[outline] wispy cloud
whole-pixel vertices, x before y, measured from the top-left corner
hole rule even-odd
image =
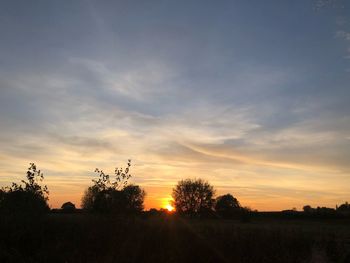
[[[199,12],[196,5],[187,4],[186,12],[175,13],[179,4],[161,5],[150,3],[151,9],[142,8],[131,3],[111,3],[107,6],[84,1],[75,3],[78,14],[63,12],[65,20],[45,5],[40,7],[48,11],[36,13],[35,8],[22,10],[23,16],[14,18],[5,12],[7,24],[0,24],[0,32],[4,40],[0,44],[0,124],[0,184],[5,185],[12,181],[21,179],[29,162],[34,161],[43,170],[51,192],[50,203],[56,207],[69,199],[79,204],[81,195],[94,176],[93,169],[99,167],[110,173],[131,157],[133,180],[148,190],[147,207],[157,206],[170,195],[172,186],[179,180],[186,177],[203,177],[218,187],[219,193],[232,192],[245,204],[260,209],[279,209],[302,205],[303,201],[320,199],[326,206],[344,201],[349,183],[349,104],[348,75],[339,59],[339,41],[347,44],[350,40],[345,19],[337,18],[337,23],[331,27],[326,23],[336,20],[335,16],[323,18],[311,10],[300,22],[303,26],[295,27],[295,12],[286,13],[278,22],[268,4],[257,13],[244,3],[219,5],[203,4],[204,12]],[[39,21],[52,21],[47,26]],[[34,39],[28,32],[37,32]],[[297,8],[307,8],[300,2]]]

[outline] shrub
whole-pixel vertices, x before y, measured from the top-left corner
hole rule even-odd
[[[75,211],[76,209],[75,204],[74,204],[71,202],[64,202],[66,203],[62,204],[61,208],[63,212],[68,213],[76,212]]]
[[[215,209],[217,213],[221,216],[225,218],[230,218],[234,216],[239,214],[241,211],[242,210],[240,204],[236,198],[234,198],[231,194],[228,194],[220,196],[216,199]]]
[[[22,180],[22,184],[12,183],[12,187],[7,187],[1,190],[0,195],[0,210],[5,213],[10,214],[16,214],[20,213],[31,214],[40,214],[49,211],[48,200],[48,191],[47,186],[41,186],[40,183],[44,178],[43,173],[38,169],[34,163],[30,163],[26,176],[27,180]]]
[[[131,164],[129,159],[126,169],[118,168],[115,169],[115,179],[112,183],[110,180],[110,176],[97,168],[95,171],[99,176],[99,180],[93,180],[94,184],[87,189],[84,194],[82,200],[82,208],[89,211],[101,213],[112,213],[116,214],[125,213],[133,213],[143,211],[143,204],[145,195],[145,191],[136,185],[127,185],[130,177],[129,171]]]

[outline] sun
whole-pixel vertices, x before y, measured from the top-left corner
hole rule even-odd
[[[173,204],[173,198],[170,196],[165,197],[161,198],[161,205],[162,209],[164,209],[168,212],[173,212],[175,211],[175,207],[171,204]]]
[[[174,211],[174,207],[169,204],[168,203],[165,207],[168,211],[169,212],[170,212]]]

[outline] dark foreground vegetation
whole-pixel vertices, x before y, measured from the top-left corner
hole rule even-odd
[[[253,262],[350,262],[350,223],[348,219],[309,220],[264,218],[266,217],[253,218],[250,222],[243,222],[239,220],[197,219],[188,219],[174,215],[160,214],[155,215],[145,214],[135,217],[121,217],[80,213],[71,214],[63,213],[56,213],[37,218],[21,218],[1,217],[0,232],[0,262]]]
[[[161,262],[277,262],[300,262],[304,263],[341,262],[350,262],[350,205],[346,202],[335,209],[323,207],[312,208],[308,205],[304,206],[303,213],[295,209],[279,212],[258,212],[242,206],[232,194],[226,194],[215,198],[215,188],[202,179],[187,179],[179,181],[173,190],[175,214],[163,209],[159,210],[142,211],[145,191],[136,185],[128,184],[130,160],[125,169],[115,168],[114,179],[97,168],[98,177],[86,190],[82,199],[82,209],[77,209],[73,203],[65,202],[60,209],[50,209],[48,205],[48,187],[40,184],[44,178],[42,173],[32,162],[28,169],[25,180],[0,190],[0,262]]]

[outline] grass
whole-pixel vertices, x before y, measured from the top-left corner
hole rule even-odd
[[[0,231],[0,262],[249,262],[253,263],[258,262],[350,262],[350,221],[345,219],[317,220],[299,220],[263,219],[257,218],[248,223],[232,220],[212,220],[186,219],[169,216],[131,217],[127,218],[100,216],[85,214],[51,214],[41,218],[1,218]]]

